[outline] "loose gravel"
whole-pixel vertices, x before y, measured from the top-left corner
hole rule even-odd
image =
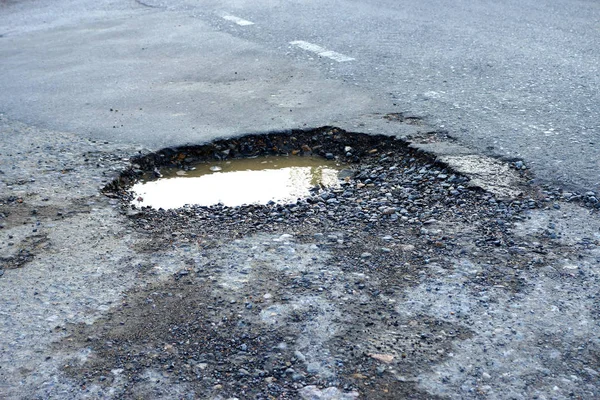
[[[511,198],[478,188],[470,177],[395,138],[348,133],[334,128],[248,137],[155,152],[84,141],[65,133],[50,133],[3,119],[2,131],[12,151],[1,154],[2,177],[7,192],[0,205],[2,268],[0,287],[1,380],[0,393],[12,398],[140,398],[282,399],[593,398],[599,395],[597,308],[600,227],[596,214],[596,193],[567,193],[553,188],[519,184]],[[141,177],[150,177],[166,165],[185,169],[206,160],[268,154],[317,154],[347,164],[341,189],[315,188],[311,196],[289,205],[186,207],[169,211],[130,207],[130,185]],[[532,178],[525,166],[515,160],[506,167],[524,182]]]

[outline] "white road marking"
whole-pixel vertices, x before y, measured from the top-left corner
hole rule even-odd
[[[254,25],[254,23],[250,21],[231,15],[223,15],[222,18],[229,21],[233,22],[241,26],[245,26]]]
[[[345,62],[355,60],[354,58],[347,56],[343,54],[328,50],[320,46],[304,41],[293,41],[289,43],[302,49],[318,54],[319,56],[326,57],[338,62]]]

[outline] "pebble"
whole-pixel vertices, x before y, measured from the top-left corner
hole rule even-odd
[[[305,378],[304,377],[303,375],[298,373],[294,373],[292,376],[292,380],[296,382],[301,381]]]
[[[339,389],[335,387],[329,387],[321,390],[316,386],[312,385],[310,386],[306,386],[297,391],[303,400],[353,400],[358,398],[359,396],[358,392],[354,391],[348,392],[343,392]]]
[[[369,258],[373,255],[372,254],[368,252],[365,252],[361,254],[361,258],[366,259],[364,258]]]
[[[298,350],[297,349],[294,353],[294,356],[299,360],[302,362],[305,362],[306,360],[306,358],[304,354]]]

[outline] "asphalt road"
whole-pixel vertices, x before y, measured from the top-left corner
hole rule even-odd
[[[379,117],[387,112],[409,112],[424,116],[429,123],[483,153],[524,159],[542,181],[584,191],[600,189],[600,3],[594,0],[410,1],[274,1],[115,0],[73,1],[0,0],[0,112],[25,122],[91,137],[155,148],[246,133],[328,125],[373,132],[392,128]]]

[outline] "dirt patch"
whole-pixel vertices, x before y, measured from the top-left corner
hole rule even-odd
[[[389,121],[402,122],[411,125],[417,125],[421,126],[425,124],[422,117],[415,115],[408,114],[404,113],[389,113],[385,115],[384,114],[383,118]]]
[[[81,213],[89,212],[90,208],[86,203],[90,199],[79,199],[62,206],[50,205],[44,205],[43,202],[50,200],[46,198],[42,199],[42,204],[34,205],[29,203],[27,196],[21,197],[12,196],[0,200],[0,229],[8,229],[19,226],[33,224],[41,220],[60,220]]]
[[[447,357],[453,341],[471,337],[469,330],[459,325],[427,318],[407,320],[386,299],[369,293],[359,308],[350,303],[341,304],[345,283],[340,270],[336,271],[337,281],[318,269],[325,267],[321,254],[310,246],[290,243],[287,236],[280,242],[265,236],[255,240],[243,240],[237,244],[251,251],[243,254],[231,247],[219,249],[226,257],[208,256],[202,265],[192,262],[168,281],[130,292],[123,304],[92,325],[75,326],[66,343],[76,350],[80,345],[92,351],[84,364],[72,359],[64,371],[88,387],[99,386],[97,394],[109,388],[120,388],[119,396],[134,397],[144,394],[152,397],[171,394],[167,389],[161,392],[159,382],[170,382],[165,388],[181,382],[190,396],[208,398],[235,396],[251,398],[297,398],[299,389],[312,385],[341,387],[347,392],[370,393],[370,398],[393,398],[400,393],[421,398],[436,398],[420,391],[414,378],[418,372]],[[262,254],[280,251],[282,246],[299,256],[289,258],[296,264],[289,267],[271,265]],[[349,290],[368,293],[372,290],[352,281]],[[252,257],[243,265],[229,265],[236,257]],[[410,371],[410,377],[399,379],[393,374],[397,371]],[[392,362],[382,362],[379,353],[393,357]]]
[[[14,255],[7,257],[0,257],[0,269],[11,269],[20,268],[32,261],[36,253],[47,250],[49,246],[49,238],[45,235],[35,235],[26,237],[17,247]]]

